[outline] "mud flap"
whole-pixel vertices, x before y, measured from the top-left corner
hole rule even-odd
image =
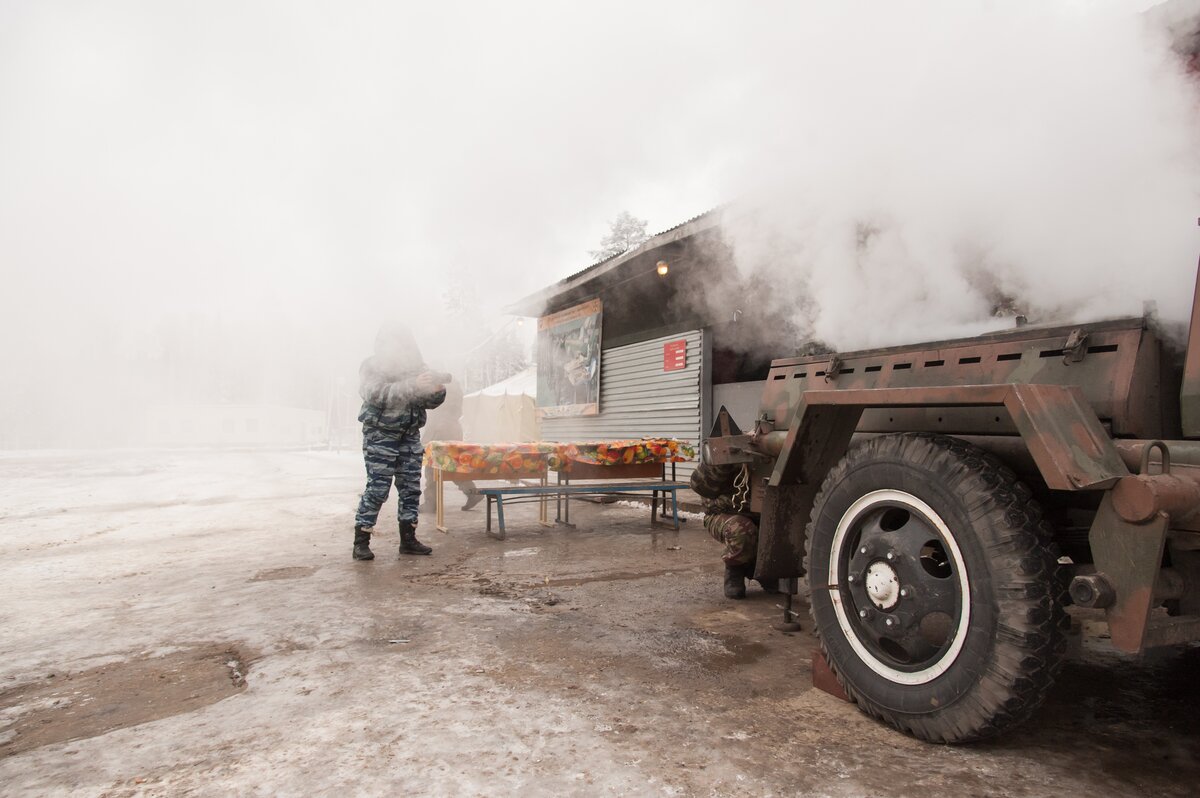
[[[804,484],[777,485],[764,488],[760,518],[755,579],[786,579],[802,577],[806,573],[803,562],[805,547],[805,530],[809,520],[809,514],[818,487]]]
[[[1142,525],[1124,521],[1114,509],[1112,492],[1107,492],[1104,497],[1088,534],[1097,573],[1102,574],[1112,585],[1117,601],[1105,611],[1113,646],[1124,652],[1139,653],[1146,648],[1151,612],[1158,602],[1154,599],[1154,590],[1161,567],[1169,520],[1165,513],[1157,513],[1154,518]]]

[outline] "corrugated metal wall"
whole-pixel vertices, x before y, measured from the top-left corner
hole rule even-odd
[[[550,441],[591,440],[616,440],[649,436],[672,437],[699,446],[702,432],[702,331],[696,330],[602,351],[600,415],[564,418],[546,418],[541,421],[541,438]],[[664,343],[686,339],[687,359],[685,368],[668,372],[663,370]],[[694,467],[693,463],[680,463],[677,467],[677,478],[686,481]]]

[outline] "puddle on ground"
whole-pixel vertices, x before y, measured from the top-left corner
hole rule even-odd
[[[258,572],[248,581],[266,581],[305,578],[311,575],[317,570],[317,566],[292,566],[263,570]]]
[[[769,647],[763,643],[753,642],[737,636],[719,636],[724,649],[706,657],[704,664],[713,671],[723,671],[751,664],[758,661],[770,651]]]
[[[90,737],[206,707],[245,689],[249,658],[239,646],[206,644],[164,656],[135,658],[74,673],[53,670],[40,680],[0,692],[0,759],[47,745]]]

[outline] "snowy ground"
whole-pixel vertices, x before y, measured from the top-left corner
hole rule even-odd
[[[1200,778],[1200,651],[1177,648],[1144,662],[1118,658],[1101,645],[1087,645],[1035,722],[996,744],[956,748],[928,746],[882,727],[810,685],[811,635],[776,633],[777,600],[755,592],[743,603],[721,599],[717,547],[694,520],[681,532],[649,530],[646,511],[624,506],[573,506],[577,530],[540,528],[529,505],[510,513],[507,542],[483,535],[483,510],[449,511],[450,535],[421,527],[434,556],[398,559],[395,532],[376,538],[374,563],[350,561],[350,520],[362,473],[356,453],[52,453],[0,457],[0,795],[697,795],[1043,795],[1048,794],[1189,795]]]

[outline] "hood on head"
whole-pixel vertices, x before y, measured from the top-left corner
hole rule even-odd
[[[375,356],[390,370],[404,371],[418,368],[423,362],[421,353],[415,338],[407,325],[401,322],[388,322],[380,327],[375,340]]]

